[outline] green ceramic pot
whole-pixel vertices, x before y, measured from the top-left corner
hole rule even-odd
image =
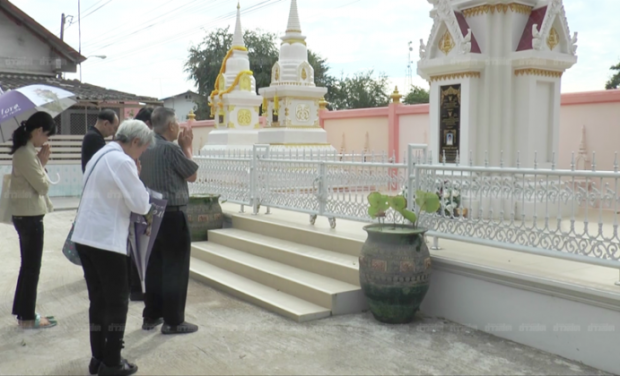
[[[194,195],[189,197],[189,203],[187,209],[187,214],[190,230],[192,242],[208,240],[208,231],[211,230],[223,228],[224,217],[219,202],[220,195]]]
[[[385,323],[396,324],[411,322],[429,288],[429,283],[431,272],[431,258],[424,236],[426,229],[415,229],[411,226],[384,224],[375,224],[363,227],[369,236],[362,248],[359,267],[361,287],[368,301],[370,310],[377,320]]]

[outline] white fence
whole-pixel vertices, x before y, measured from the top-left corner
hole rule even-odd
[[[442,206],[438,212],[420,215],[420,225],[428,229],[430,237],[456,240],[600,265],[620,268],[620,237],[618,230],[620,175],[619,171],[574,170],[540,169],[438,164],[426,159],[426,145],[410,145],[405,163],[392,163],[386,156],[354,155],[270,155],[268,146],[256,145],[251,152],[195,157],[200,166],[198,181],[192,185],[192,193],[216,193],[229,202],[251,207],[257,215],[261,206],[286,209],[309,214],[312,224],[319,215],[329,218],[330,224],[335,228],[337,218],[368,222],[373,221],[368,214],[367,194],[374,191],[394,195],[403,192],[407,196],[409,208],[415,210],[414,195],[417,190],[436,192],[440,195]],[[405,223],[398,214],[390,212],[386,221]]]

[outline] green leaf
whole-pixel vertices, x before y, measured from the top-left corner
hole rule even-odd
[[[406,209],[403,210],[399,212],[402,216],[413,224],[417,221],[417,217],[415,213]]]
[[[439,209],[441,205],[438,197],[436,193],[430,192],[420,191],[416,191],[416,203],[420,208],[420,210],[426,212],[431,213],[435,212]]]
[[[436,194],[428,192],[427,195],[425,202],[425,207],[426,205],[425,211],[429,213],[433,213],[437,211],[441,206],[439,199],[439,198]]]
[[[388,196],[382,194],[378,192],[374,192],[370,194],[369,193],[368,200],[370,207],[376,208],[376,209],[380,211],[384,211],[388,209],[389,205],[388,200],[389,200]]]
[[[382,195],[378,192],[373,192],[368,195],[367,199],[370,205],[374,207],[379,206],[382,200],[383,195]]]
[[[391,207],[398,212],[400,212],[405,209],[406,209],[407,205],[407,201],[404,196],[400,195],[391,197],[390,198],[389,202]]]

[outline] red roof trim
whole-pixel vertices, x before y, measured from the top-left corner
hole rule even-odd
[[[458,12],[453,12],[455,13],[461,32],[464,38],[467,35],[469,27],[468,23],[462,13]],[[471,46],[472,44],[471,51],[473,53],[481,53],[481,50],[472,29],[471,42]]]
[[[60,55],[64,56],[77,64],[87,60],[81,54],[48,30],[13,4],[6,0],[0,0],[0,10],[4,13],[17,24],[21,26],[23,25],[32,31],[34,35],[38,37],[43,42],[51,46],[54,51]]]
[[[543,22],[547,12],[548,6],[545,6],[538,9],[532,11],[529,18],[524,30],[520,41],[518,46],[517,51],[530,50],[533,48],[532,43],[533,36],[532,33],[532,29],[534,24],[538,24],[538,31],[540,31]]]

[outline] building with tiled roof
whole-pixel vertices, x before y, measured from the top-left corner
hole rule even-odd
[[[145,105],[162,105],[162,102],[153,97],[141,96],[105,88],[74,80],[68,80],[61,78],[64,73],[76,73],[79,65],[87,59],[77,51],[7,0],[0,0],[0,34],[2,38],[0,45],[0,89],[6,91],[33,84],[42,84],[59,87],[75,94],[77,103],[57,118],[61,134],[84,134],[89,126],[94,124],[98,112],[103,108],[110,108],[117,112],[121,120],[132,117]]]

